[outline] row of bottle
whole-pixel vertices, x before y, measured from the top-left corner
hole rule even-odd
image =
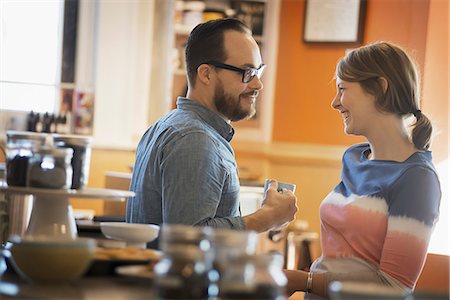
[[[67,112],[59,114],[51,114],[47,112],[43,113],[45,114],[36,113],[32,111],[27,115],[27,131],[34,132],[52,133],[56,133],[67,134],[71,132],[71,116],[70,112]]]
[[[285,287],[287,280],[282,270],[283,258],[280,254],[256,254],[258,237],[256,232],[224,229],[213,229],[206,227],[195,227],[183,225],[163,225],[160,234],[160,247],[164,255],[162,260],[154,266],[156,299],[265,299],[278,300],[285,299]]]

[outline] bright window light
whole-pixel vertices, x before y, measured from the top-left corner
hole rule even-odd
[[[64,2],[55,0],[37,1],[3,0],[0,4],[0,27],[1,32],[0,59],[0,110],[14,110],[47,112],[53,112],[59,96],[59,87],[61,62],[62,24]]]
[[[450,213],[449,188],[449,160],[448,158],[441,162],[436,165],[436,169],[440,179],[442,192],[442,196],[441,200],[439,221],[437,223],[434,229],[431,239],[429,247],[429,252],[439,254],[450,255]]]

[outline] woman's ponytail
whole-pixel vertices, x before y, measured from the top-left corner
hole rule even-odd
[[[413,143],[417,149],[422,150],[428,150],[431,142],[432,126],[430,120],[419,110],[417,110],[413,113],[416,118],[417,122],[412,125],[413,127],[412,134],[411,138]]]

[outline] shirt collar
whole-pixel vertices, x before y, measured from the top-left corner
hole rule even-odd
[[[235,131],[231,125],[221,116],[217,113],[198,103],[187,98],[183,97],[177,97],[177,108],[179,109],[188,110],[196,113],[202,119],[211,126],[225,139],[229,142],[232,140]]]

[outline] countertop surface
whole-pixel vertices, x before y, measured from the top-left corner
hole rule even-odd
[[[116,299],[155,299],[151,280],[142,278],[131,278],[115,276],[85,276],[80,280],[70,284],[61,284],[49,285],[31,284],[24,281],[15,274],[7,274],[1,276],[0,285],[0,299],[81,299],[85,300],[90,299],[94,300],[105,299],[111,300]]]

